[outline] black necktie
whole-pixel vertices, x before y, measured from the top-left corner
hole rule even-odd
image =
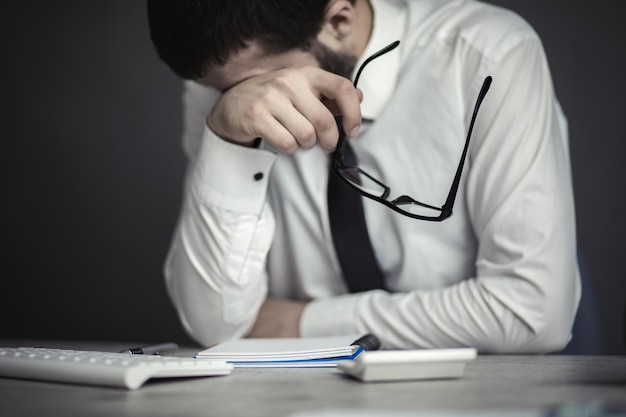
[[[367,229],[363,208],[362,197],[358,192],[344,182],[334,171],[330,169],[327,193],[330,225],[333,241],[347,286],[352,293],[385,288],[383,276],[374,254]],[[347,165],[357,166],[356,157],[347,137],[343,142],[344,160]]]

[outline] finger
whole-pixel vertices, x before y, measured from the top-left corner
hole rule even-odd
[[[336,122],[334,117],[330,110],[314,95],[302,95],[295,99],[293,104],[297,111],[308,121],[312,128],[317,141],[322,149],[328,152],[333,150],[336,146],[339,134]]]
[[[320,70],[312,75],[312,83],[314,87],[320,95],[334,102],[338,111],[343,117],[343,125],[345,133],[350,137],[355,136],[361,123],[361,118],[360,103],[362,96],[357,91],[349,80],[340,76]]]
[[[361,89],[357,88],[356,91],[359,99],[359,103],[362,103],[363,99],[363,93]]]
[[[326,106],[320,101],[323,96],[318,90],[316,83],[316,78],[328,76],[337,77],[318,68],[312,67],[305,67],[300,70],[280,73],[280,77],[273,78],[273,86],[280,90],[283,97],[288,98],[286,102],[279,100],[272,99],[268,106],[272,108],[272,112],[298,140],[303,142],[303,147],[309,147],[311,143],[311,137],[315,139],[324,150],[329,151],[335,148],[338,138],[338,131],[334,116]],[[309,123],[305,124],[302,119],[306,119]],[[293,114],[294,110],[298,115]]]
[[[279,151],[286,154],[292,154],[298,150],[300,146],[299,144],[291,132],[276,118],[270,114],[266,114],[268,116],[257,119],[257,125],[256,136],[267,140]]]
[[[321,101],[331,112],[334,115],[340,115],[340,110],[338,106],[335,101],[324,97],[322,97]],[[358,87],[357,89],[357,95],[359,99],[359,103],[362,103],[363,99],[363,92]]]
[[[289,108],[285,108],[275,113],[275,117],[292,136],[299,146],[305,149],[309,149],[315,146],[318,140],[316,129],[315,127],[304,114],[291,103],[289,103]]]

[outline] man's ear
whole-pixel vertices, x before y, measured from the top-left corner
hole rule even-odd
[[[329,41],[332,39],[336,41],[340,41],[351,35],[355,28],[355,9],[352,3],[348,0],[330,0],[325,12],[322,28],[320,33],[317,39],[325,38]]]

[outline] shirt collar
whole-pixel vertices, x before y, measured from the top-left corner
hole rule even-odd
[[[360,76],[358,87],[363,91],[364,97],[361,106],[362,118],[373,120],[381,113],[394,90],[400,66],[400,51],[402,44],[398,48],[369,63]],[[386,0],[370,0],[373,11],[373,29],[368,43],[363,54],[358,61],[355,70],[355,74],[360,65],[371,55],[394,41],[402,39],[405,31],[406,21],[406,12],[402,6]]]

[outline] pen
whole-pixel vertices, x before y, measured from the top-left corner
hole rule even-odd
[[[140,347],[136,347],[122,350],[120,353],[138,354],[151,355],[159,355],[164,352],[173,351],[178,350],[178,345],[174,343],[170,343],[166,343],[151,345]]]
[[[361,346],[364,350],[368,351],[373,350],[378,350],[380,347],[380,342],[376,336],[370,333],[371,334],[367,334],[353,342],[352,345],[356,345]]]

